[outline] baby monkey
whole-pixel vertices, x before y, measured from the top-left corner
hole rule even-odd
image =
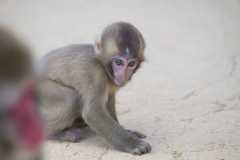
[[[105,138],[117,148],[123,151],[139,155],[150,152],[151,146],[146,142],[139,140],[146,137],[146,136],[136,131],[125,130],[119,123],[116,115],[115,106],[115,92],[126,84],[137,70],[144,59],[145,42],[140,32],[131,24],[122,22],[118,22],[110,25],[105,28],[101,35],[97,37],[94,45],[88,44],[80,44],[64,47],[51,52],[44,57],[41,62],[45,69],[44,78],[39,85],[38,89],[40,96],[41,109],[46,120],[46,124],[49,132],[49,138],[64,141],[76,141],[82,138],[81,129],[77,126],[81,126],[85,123]]]

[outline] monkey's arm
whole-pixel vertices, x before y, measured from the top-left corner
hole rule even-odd
[[[82,114],[84,119],[87,124],[97,132],[104,137],[116,147],[126,152],[128,152],[140,155],[148,152],[152,149],[151,148],[149,144],[145,142],[140,140],[134,136],[133,136],[126,130],[115,121],[110,115],[105,108],[107,103],[107,98],[108,94],[106,90],[102,91],[108,87],[104,87],[100,89],[97,91],[101,91],[101,93],[95,92],[90,92],[87,97],[89,97],[84,105],[83,112]]]
[[[106,107],[106,109],[110,116],[117,122],[118,122],[118,121],[115,108],[115,94],[114,93],[109,96],[108,97],[108,101]]]
[[[114,93],[112,94],[109,96],[108,95],[108,99],[107,106],[106,107],[107,111],[112,118],[117,122],[119,123],[117,117],[115,107],[115,95]],[[132,135],[137,137],[138,138],[143,139],[147,137],[143,134],[137,131],[127,130],[128,132],[132,134]]]

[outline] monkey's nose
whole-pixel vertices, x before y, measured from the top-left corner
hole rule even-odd
[[[125,82],[126,80],[127,82],[127,77],[123,75],[121,75],[120,78],[120,80]]]
[[[122,76],[120,76],[120,80],[123,81],[124,81],[124,77]]]

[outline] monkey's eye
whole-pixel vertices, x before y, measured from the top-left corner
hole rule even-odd
[[[136,62],[132,61],[130,62],[129,62],[128,66],[132,67],[136,64],[134,63]]]
[[[121,65],[122,64],[122,60],[117,60],[115,62],[117,65]]]

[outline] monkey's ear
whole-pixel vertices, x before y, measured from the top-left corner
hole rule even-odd
[[[98,34],[95,40],[94,49],[96,54],[100,54],[102,50],[102,37],[99,33],[99,36]]]

